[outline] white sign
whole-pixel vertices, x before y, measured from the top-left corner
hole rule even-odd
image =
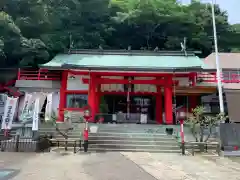
[[[34,105],[33,116],[32,129],[33,131],[37,131],[38,130],[39,118],[39,99],[38,97],[35,101]]]
[[[1,129],[9,129],[7,130],[11,129],[14,116],[17,106],[18,98],[13,98],[7,97],[6,103],[5,105],[3,118],[2,123]]]
[[[2,118],[4,114],[4,110],[6,101],[7,99],[7,95],[5,94],[0,94],[0,122],[2,122],[2,119],[4,118]]]
[[[147,115],[145,114],[141,114],[140,116],[140,120],[141,124],[147,124]]]

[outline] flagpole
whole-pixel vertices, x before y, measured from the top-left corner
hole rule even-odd
[[[223,95],[222,86],[221,75],[221,71],[219,62],[218,47],[217,37],[216,28],[215,12],[215,8],[214,5],[216,4],[216,0],[212,0],[211,6],[212,12],[213,31],[214,35],[214,39],[215,53],[215,59],[217,75],[218,94],[219,98],[220,112],[220,113],[224,114],[224,108]]]

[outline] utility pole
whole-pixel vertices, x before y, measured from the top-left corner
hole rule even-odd
[[[222,89],[221,72],[222,72],[220,68],[219,60],[218,49],[217,35],[216,28],[215,13],[215,9],[214,5],[216,4],[216,0],[212,0],[211,6],[212,12],[213,31],[214,35],[214,39],[215,53],[215,59],[217,75],[218,94],[219,98],[220,112],[220,113],[224,114],[224,110],[223,93]]]

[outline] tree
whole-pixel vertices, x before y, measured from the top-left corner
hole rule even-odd
[[[175,0],[109,0],[56,0],[52,1],[46,0],[0,0],[0,6],[1,10],[0,15],[0,54],[1,64],[5,66],[35,66],[46,62],[58,53],[66,52],[70,48],[81,49],[79,48],[96,49],[100,45],[105,49],[127,49],[129,45],[133,49],[139,50],[144,49],[154,50],[156,46],[160,50],[181,50],[180,42],[182,42],[185,36],[187,39],[187,49],[198,50],[203,51],[203,58],[211,53],[213,48],[213,38],[211,9],[210,4],[205,4],[198,1],[192,1],[189,5],[184,5]],[[216,6],[215,10],[217,30],[220,51],[238,51],[240,46],[238,25],[232,26],[228,24],[226,12]]]
[[[200,106],[199,106],[194,109],[193,109],[192,113],[187,120],[187,123],[188,125],[189,123],[192,134],[197,142],[207,142],[210,137],[212,133],[212,128],[217,126],[220,121],[225,121],[227,117],[222,114],[218,114],[217,116],[213,116],[205,115],[204,112],[204,107]],[[206,132],[207,129],[207,134]]]

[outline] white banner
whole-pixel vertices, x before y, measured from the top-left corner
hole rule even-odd
[[[45,121],[47,121],[51,120],[52,112],[52,106],[53,102],[52,104],[53,97],[53,93],[49,93],[47,96],[47,102],[45,112]]]
[[[22,106],[19,108],[22,108],[21,111],[19,118],[21,122],[22,121],[26,120],[25,117],[26,116],[29,114],[29,111],[32,104],[31,100],[32,98],[32,94],[28,93],[26,93],[24,97],[24,99],[23,104],[19,105]]]
[[[7,99],[7,95],[5,94],[0,94],[0,121],[1,123],[3,118],[5,105]]]
[[[1,129],[11,129],[14,116],[17,106],[18,98],[14,98],[8,97],[7,98],[5,105],[3,118],[2,123]]]
[[[32,129],[33,131],[37,131],[38,130],[39,118],[39,104],[40,106],[39,102],[40,102],[38,97],[35,101],[34,105],[33,116]]]

